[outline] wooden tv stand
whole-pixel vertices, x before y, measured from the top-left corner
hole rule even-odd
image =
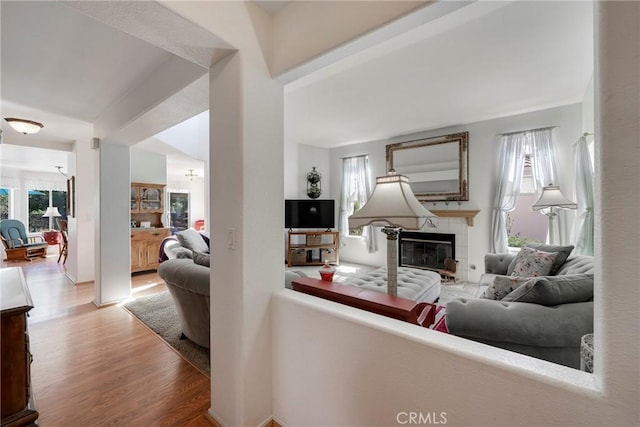
[[[288,233],[287,262],[287,266],[321,265],[326,261],[332,264],[337,264],[339,260],[338,256],[339,232],[335,231],[290,231]]]
[[[327,281],[305,277],[301,277],[292,281],[292,288],[297,291],[364,310],[421,326],[428,327],[434,323],[436,306],[425,302],[418,303],[411,300],[399,297],[394,297],[383,293],[361,289],[355,286],[343,285]]]

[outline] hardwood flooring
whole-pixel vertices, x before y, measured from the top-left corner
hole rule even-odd
[[[134,317],[117,305],[97,309],[93,302],[94,283],[74,285],[65,277],[64,265],[56,263],[57,256],[35,259],[31,262],[2,261],[2,267],[22,266],[35,307],[30,313],[29,321],[30,341],[33,362],[31,366],[32,383],[39,413],[39,425],[43,427],[107,426],[212,426],[204,416],[210,405],[210,392],[209,379],[186,361],[175,351]],[[166,290],[163,281],[154,273],[137,274],[132,277],[132,293],[134,297]]]

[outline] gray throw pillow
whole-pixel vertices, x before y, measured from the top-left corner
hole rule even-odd
[[[209,248],[199,232],[193,229],[187,229],[179,232],[176,236],[182,246],[195,252],[207,253],[209,252]]]
[[[480,298],[496,300],[502,300],[503,298],[521,285],[528,281],[531,278],[525,277],[512,277],[501,275],[496,275],[491,283],[483,293]]]
[[[548,306],[553,306],[561,304],[574,303],[590,301],[593,299],[593,275],[589,274],[577,274],[575,275],[568,275],[537,277],[532,278],[517,288],[502,299],[502,301],[509,301],[533,303]]]
[[[193,254],[193,259],[194,263],[200,265],[208,267],[210,267],[210,254],[207,253],[195,252]]]
[[[549,275],[556,275],[558,271],[562,266],[565,262],[571,253],[574,248],[574,245],[561,246],[553,245],[549,245],[541,243],[529,243],[524,246],[546,252],[557,253],[557,255],[552,265],[550,270]]]

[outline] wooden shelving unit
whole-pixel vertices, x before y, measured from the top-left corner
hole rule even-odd
[[[335,231],[288,231],[288,241],[287,262],[288,266],[321,265],[326,261],[332,264],[337,264],[339,261],[338,253],[339,237],[339,232]]]

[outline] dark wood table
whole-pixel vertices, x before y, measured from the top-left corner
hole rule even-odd
[[[383,293],[361,289],[355,286],[344,285],[312,278],[302,277],[292,281],[292,288],[297,291],[371,312],[425,327],[428,327],[434,323],[436,306],[425,302],[418,303],[411,300],[399,297],[394,297]]]

